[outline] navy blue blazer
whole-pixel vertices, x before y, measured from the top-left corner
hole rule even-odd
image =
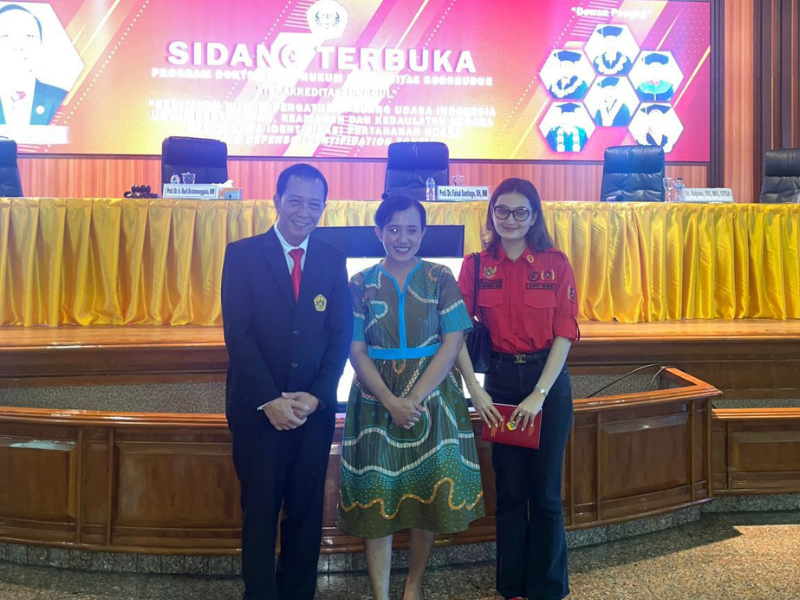
[[[295,301],[290,274],[282,247],[273,228],[264,234],[236,241],[227,246],[223,270],[221,292],[224,335],[229,357],[226,393],[226,414],[230,425],[252,425],[255,419],[266,419],[257,407],[280,396],[282,392],[306,391],[320,399],[320,410],[333,414],[336,410],[336,390],[348,356],[352,333],[352,308],[349,293],[345,254],[330,244],[312,237],[309,241],[303,270],[299,299]]]
[[[48,125],[52,120],[68,92],[64,89],[49,85],[36,79],[30,122],[31,125]],[[0,124],[5,124],[5,117],[1,103],[0,106]]]

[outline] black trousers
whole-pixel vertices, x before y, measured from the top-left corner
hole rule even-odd
[[[232,427],[234,464],[241,484],[241,503],[243,515],[242,542],[242,574],[245,586],[244,600],[313,600],[316,591],[317,569],[321,540],[325,482],[335,421],[333,410],[312,414],[304,425],[295,430],[282,432],[275,430],[264,415],[255,412],[252,425]],[[284,517],[280,525],[281,548],[277,569],[275,561],[278,520],[280,509],[284,508]]]
[[[571,381],[566,365],[549,392],[543,406],[542,427],[539,450],[493,443],[492,462],[496,476],[497,590],[504,598],[525,597],[531,600],[559,600],[569,594],[567,550],[562,507],[562,477],[564,454],[573,416]],[[544,356],[541,361],[519,365],[493,358],[484,387],[496,403],[517,405],[535,388],[544,366]]]

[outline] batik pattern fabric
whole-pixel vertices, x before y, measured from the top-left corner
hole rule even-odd
[[[441,533],[454,533],[466,530],[472,521],[484,515],[483,492],[478,458],[470,416],[461,386],[461,376],[454,368],[424,402],[426,410],[417,424],[409,430],[394,424],[388,411],[356,376],[349,397],[342,443],[341,493],[338,524],[341,529],[363,538],[380,538],[411,527]],[[441,265],[420,260],[402,290],[380,263],[352,277],[350,284],[354,310],[354,340],[366,342],[371,357],[388,388],[398,397],[406,396],[423,373],[441,343],[443,334],[471,329],[470,318],[452,273]]]

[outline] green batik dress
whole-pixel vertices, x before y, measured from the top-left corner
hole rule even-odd
[[[394,425],[389,413],[374,395],[355,376],[348,403],[342,446],[341,493],[338,524],[345,532],[365,538],[380,538],[411,527],[442,533],[453,533],[466,530],[470,522],[484,515],[483,489],[473,431],[458,372],[454,368],[424,402],[427,411],[410,431]],[[354,313],[354,340],[366,342],[371,357],[390,390],[399,397],[407,396],[440,345],[442,334],[471,329],[471,321],[452,273],[441,265],[420,260],[407,279],[406,289],[400,290],[395,279],[378,264],[355,275],[350,282]]]

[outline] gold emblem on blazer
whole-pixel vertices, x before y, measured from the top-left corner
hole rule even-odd
[[[483,274],[484,278],[489,279],[493,279],[496,274],[497,270],[496,266],[491,267],[485,266],[483,268]]]
[[[327,300],[324,295],[318,294],[314,299],[314,304],[316,311],[321,312],[325,312],[327,305]]]
[[[535,260],[534,256],[530,254],[528,254],[526,258],[529,263],[529,264],[533,264]]]

